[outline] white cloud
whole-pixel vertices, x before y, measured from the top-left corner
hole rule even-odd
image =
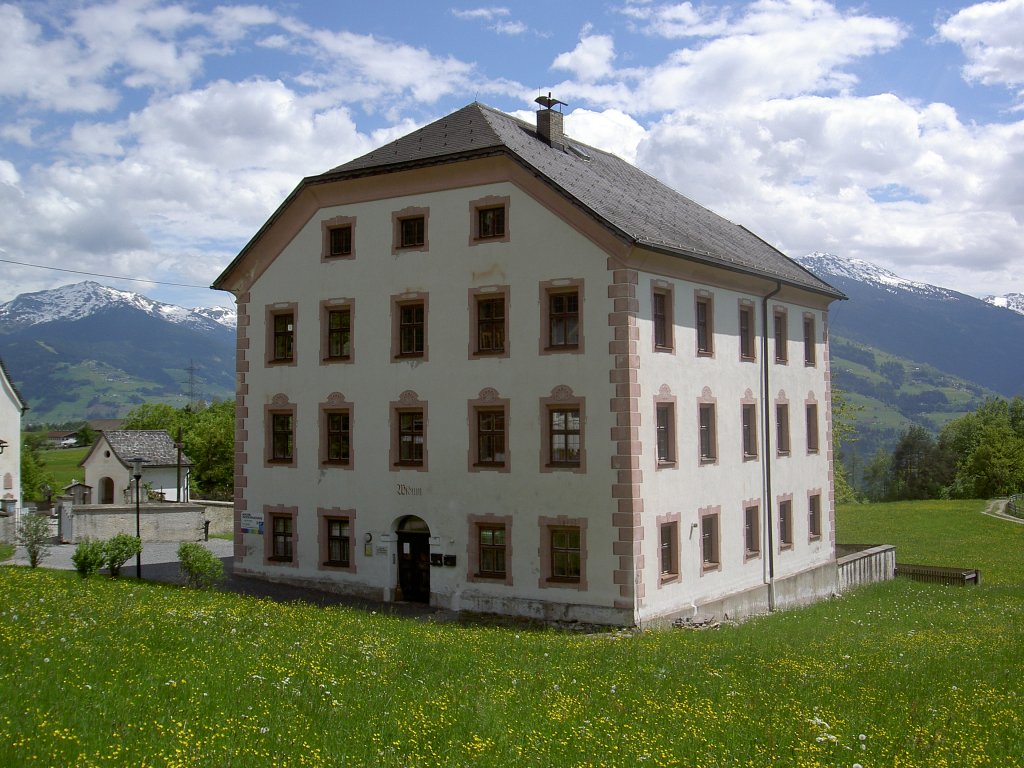
[[[552,64],[552,68],[571,71],[580,79],[588,82],[600,79],[612,73],[612,65],[615,55],[613,37],[606,35],[592,35],[586,29],[579,43],[573,51],[558,55]]]
[[[510,16],[510,10],[505,7],[481,7],[472,9],[451,9],[452,15],[458,18],[466,20],[477,20],[492,21],[498,18]]]
[[[1006,85],[1015,86],[1024,83],[1024,0],[1004,0],[1000,2],[984,2],[965,8],[951,17],[939,27],[938,33],[940,37],[961,46],[967,59],[963,72],[966,79],[989,85]]]

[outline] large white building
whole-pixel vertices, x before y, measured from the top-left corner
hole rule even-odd
[[[696,613],[734,615],[813,599],[836,590],[827,309],[841,294],[750,232],[710,212],[620,159],[564,137],[558,104],[542,98],[535,126],[475,103],[352,162],[301,182],[214,284],[238,300],[235,572],[392,600],[420,601],[454,609],[633,625]]]
[[[21,418],[28,407],[15,387],[1,359],[0,361],[0,484],[0,514],[14,514],[15,509],[20,508],[22,499],[21,482]]]

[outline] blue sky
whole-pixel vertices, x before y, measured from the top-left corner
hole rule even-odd
[[[88,277],[41,267],[143,279],[142,283],[97,276],[97,281],[184,306],[229,305],[231,297],[206,288],[303,176],[322,172],[475,100],[529,119],[535,96],[549,91],[564,102],[569,135],[616,153],[709,208],[749,228],[793,257],[818,250],[871,261],[907,277],[981,295],[1024,291],[1024,0],[943,3],[803,0],[704,3],[625,0],[495,4],[399,2],[267,2],[259,4],[136,0],[0,3],[0,205],[0,301]]]

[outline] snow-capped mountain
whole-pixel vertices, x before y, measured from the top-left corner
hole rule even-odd
[[[182,406],[194,401],[234,397],[235,336],[233,311],[193,310],[156,301],[136,293],[116,290],[90,281],[22,295],[0,306],[0,356],[30,407],[29,423],[72,421],[123,417],[128,410],[144,402],[161,402]]]
[[[58,288],[20,295],[8,303],[0,304],[0,334],[44,323],[77,321],[111,309],[130,309],[168,322],[192,327],[197,330],[208,329],[210,321],[225,324],[222,320],[208,314],[152,300],[138,293],[117,290],[92,281],[66,285]]]
[[[987,296],[983,298],[983,301],[997,307],[1009,309],[1020,314],[1024,314],[1024,294],[1020,293],[1010,293],[1003,296]]]
[[[826,253],[815,252],[806,256],[797,258],[796,261],[815,274],[828,280],[827,276],[844,278],[880,287],[892,293],[904,291],[927,296],[952,297],[954,292],[935,286],[905,279],[878,265],[857,258],[846,258]]]
[[[233,330],[237,327],[237,309],[219,306],[213,307],[196,307],[192,311],[224,326]]]
[[[1003,311],[980,299],[953,290],[907,280],[879,266],[857,259],[849,259],[830,254],[815,253],[795,259],[801,265],[846,294],[848,301],[834,303],[830,310],[829,325],[830,335],[862,344],[945,371],[1006,396],[1024,394],[1024,315]]]

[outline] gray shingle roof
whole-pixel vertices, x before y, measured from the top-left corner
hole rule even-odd
[[[622,238],[637,245],[727,268],[775,279],[836,298],[845,298],[843,294],[743,227],[733,223],[698,204],[616,156],[565,137],[565,146],[552,146],[537,137],[536,127],[479,103],[472,103],[456,112],[324,174],[306,179],[303,184],[314,184],[496,154],[507,154],[533,171],[568,198],[586,209]]]
[[[131,459],[139,457],[144,459],[144,466],[173,466],[177,464],[177,450],[174,442],[167,430],[117,430],[102,432],[114,452],[124,463],[130,463]],[[182,465],[192,465],[191,461],[182,453]]]

